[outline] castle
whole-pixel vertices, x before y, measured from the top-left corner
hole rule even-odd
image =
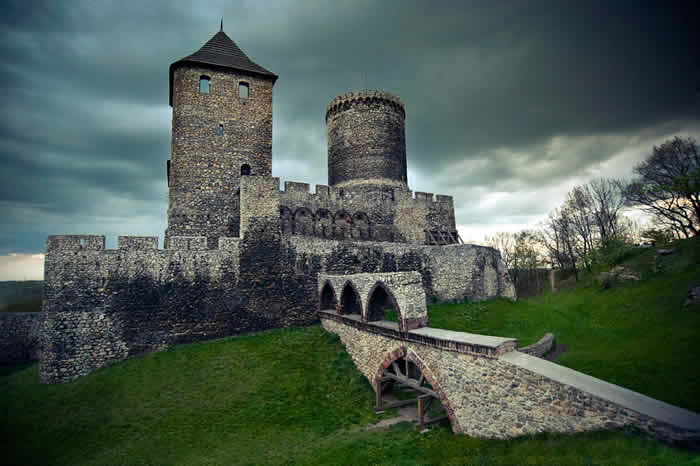
[[[40,380],[45,383],[67,382],[116,360],[173,344],[217,338],[260,329],[317,323],[321,299],[317,284],[319,274],[418,272],[427,297],[437,300],[481,300],[499,296],[515,298],[515,291],[496,249],[463,244],[456,230],[453,197],[413,191],[408,188],[405,140],[405,107],[400,99],[385,92],[363,91],[337,96],[328,105],[325,116],[328,136],[328,186],[317,186],[312,194],[307,183],[285,182],[281,191],[279,178],[272,177],[272,91],[278,76],[253,62],[221,29],[200,50],[169,65],[169,88],[172,117],[171,159],[167,161],[168,222],[163,249],[158,249],[157,237],[119,236],[117,250],[105,249],[105,236],[83,235],[49,236],[46,247]],[[334,306],[346,314],[361,313],[357,291],[346,285]]]

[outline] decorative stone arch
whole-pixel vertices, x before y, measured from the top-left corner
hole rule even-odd
[[[323,237],[332,237],[332,230],[333,216],[328,209],[321,208],[317,210],[315,217],[315,230],[317,235]]]
[[[387,285],[380,280],[375,283],[367,294],[363,318],[364,321],[373,321],[384,320],[384,311],[389,303],[397,313],[399,328],[400,331],[405,331],[404,319],[399,306],[395,297]]]
[[[351,230],[352,234],[351,236],[356,239],[368,240],[370,236],[369,226],[370,224],[368,215],[364,212],[356,212],[352,217],[352,226]]]
[[[295,234],[306,235],[313,235],[314,229],[314,216],[312,211],[305,207],[300,207],[295,210],[293,217],[293,231]]]
[[[430,369],[418,355],[414,350],[406,347],[398,347],[387,354],[378,369],[372,384],[373,389],[377,392],[377,380],[382,378],[387,369],[395,362],[403,358],[415,364],[432,388],[433,391],[437,393],[449,419],[453,433],[458,434],[464,432],[456,417],[450,402],[442,388],[437,378]]]
[[[352,281],[348,280],[342,285],[339,307],[339,313],[344,314],[356,314],[361,315],[363,314],[361,296],[357,288]]]
[[[329,280],[325,280],[321,288],[319,295],[319,310],[335,310],[338,308],[338,304],[337,295],[333,286]]]
[[[340,210],[334,215],[333,224],[333,237],[336,239],[344,239],[350,236],[350,230],[352,227],[352,217],[348,212],[344,210]]]
[[[293,216],[291,211],[288,207],[281,205],[280,208],[280,226],[282,234],[293,234]]]

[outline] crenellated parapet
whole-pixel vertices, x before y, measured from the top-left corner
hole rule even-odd
[[[398,112],[405,118],[405,108],[404,104],[400,98],[385,91],[377,90],[371,90],[363,89],[355,92],[351,91],[343,95],[338,96],[331,100],[327,107],[326,115],[325,116],[326,120],[338,112],[350,108],[353,104],[358,103],[370,104],[373,103],[382,103],[391,107]]]

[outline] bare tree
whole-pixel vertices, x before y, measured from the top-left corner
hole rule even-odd
[[[686,237],[698,234],[700,227],[700,157],[696,141],[692,138],[675,137],[658,147],[654,146],[651,155],[635,167],[634,171],[638,176],[625,190],[626,199],[631,204],[640,207],[659,219],[659,223]]]
[[[599,178],[593,180],[585,186],[591,199],[593,212],[600,239],[604,241],[608,238],[618,237],[624,233],[625,224],[622,220],[621,212],[625,205],[626,200],[624,191],[625,187],[622,181],[614,179]]]
[[[515,234],[507,232],[497,232],[492,235],[486,235],[485,240],[487,245],[500,251],[502,259],[507,269],[512,269],[513,256],[515,244]]]

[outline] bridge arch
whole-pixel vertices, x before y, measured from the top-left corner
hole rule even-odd
[[[323,285],[319,297],[319,310],[336,310],[338,305],[337,296],[335,291],[330,281],[326,280]]]
[[[381,379],[395,367],[399,366],[406,361],[413,364],[415,370],[420,371],[420,376],[419,380],[424,379],[430,386],[432,390],[437,394],[450,422],[453,433],[461,433],[463,430],[455,416],[454,411],[437,378],[430,369],[414,350],[406,347],[398,347],[387,354],[378,369],[374,380],[372,384],[375,393],[379,387],[381,390]],[[406,375],[410,375],[410,369],[406,371]]]
[[[339,314],[355,314],[362,315],[362,307],[360,295],[354,284],[348,279],[344,284],[341,293]]]
[[[372,287],[367,295],[365,308],[364,321],[373,321],[384,320],[384,311],[391,307],[396,311],[400,329],[403,330],[403,319],[400,308],[393,294],[387,285],[379,279]]]

